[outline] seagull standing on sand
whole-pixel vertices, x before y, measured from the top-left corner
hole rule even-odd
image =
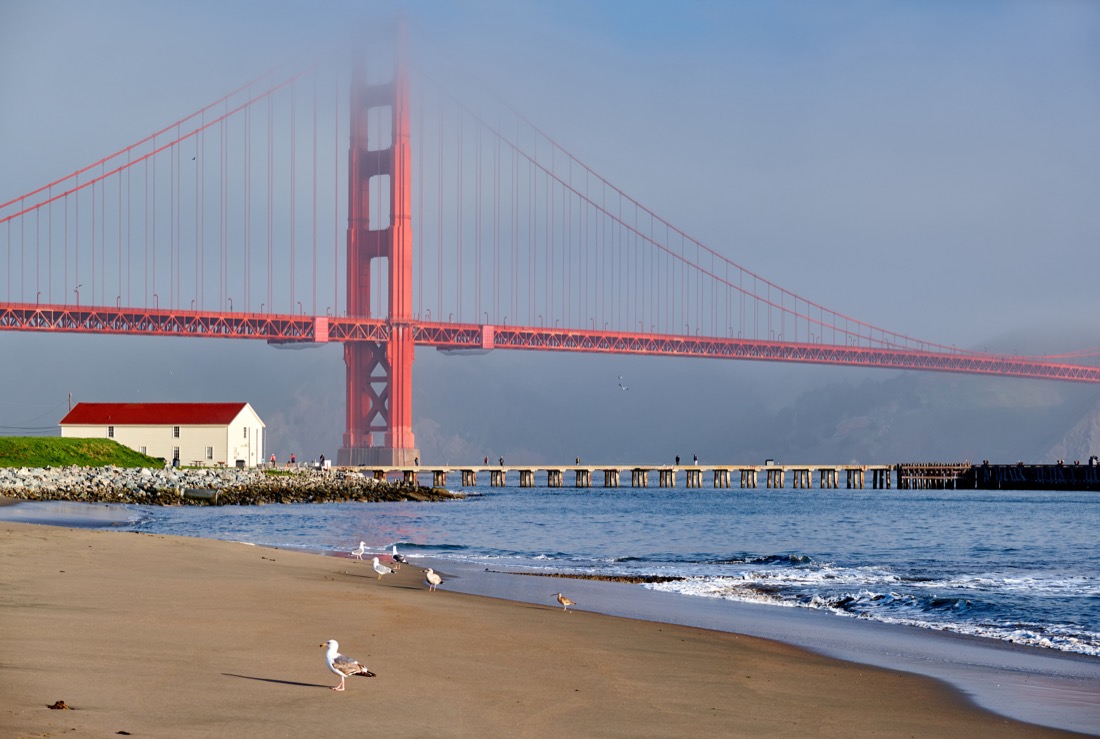
[[[337,691],[345,691],[345,680],[347,676],[357,676],[374,677],[375,673],[368,670],[360,662],[338,653],[339,646],[337,640],[328,640],[319,646],[326,648],[326,661],[330,670],[341,677],[340,683],[330,689]]]
[[[398,553],[396,545],[392,545],[392,549],[391,560],[398,566],[394,569],[400,569],[400,565],[407,562],[406,558],[402,555]]]
[[[366,551],[366,545],[364,541],[360,541],[358,548],[351,552],[351,556],[361,560],[363,555]]]
[[[551,594],[556,596],[557,601],[563,606],[563,610],[568,611],[568,607],[575,605],[575,602],[565,596],[561,592],[557,592],[559,593]]]
[[[393,569],[380,563],[378,557],[373,557],[373,567],[378,576],[378,580],[385,574],[391,574],[395,572]]]
[[[429,591],[435,591],[438,585],[442,584],[442,579],[440,575],[434,572],[432,568],[425,569],[425,581],[429,587]]]

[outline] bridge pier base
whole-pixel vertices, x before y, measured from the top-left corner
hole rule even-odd
[[[476,471],[471,469],[463,469],[461,472],[461,482],[463,486],[472,486],[476,485]]]
[[[619,470],[615,469],[604,470],[604,487],[619,487]]]
[[[575,472],[575,487],[582,488],[586,488],[591,487],[591,471],[587,469],[577,469]]]
[[[534,487],[535,474],[533,470],[527,469],[519,470],[519,484],[521,488],[529,488]]]

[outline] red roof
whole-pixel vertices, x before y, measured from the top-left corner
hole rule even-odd
[[[246,407],[245,403],[94,403],[80,402],[60,421],[61,425],[227,425]]]

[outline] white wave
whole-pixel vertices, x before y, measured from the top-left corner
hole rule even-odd
[[[828,611],[837,615],[995,639],[1018,644],[1100,657],[1100,633],[1084,632],[1057,625],[1002,625],[955,621],[934,621],[923,617],[899,615],[885,611],[885,607],[897,607],[900,603],[917,611],[922,607],[916,596],[897,592],[884,593],[863,589],[851,594],[827,596],[816,594],[805,600],[756,589],[761,580],[753,578],[703,577],[677,581],[644,584],[646,588],[658,591],[786,607],[802,607]],[[857,612],[836,605],[843,600],[850,607],[854,602],[861,606]]]

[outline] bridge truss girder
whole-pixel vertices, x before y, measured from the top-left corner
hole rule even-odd
[[[1052,362],[1037,358],[964,352],[948,353],[917,350],[902,347],[848,346],[820,344],[552,328],[407,321],[396,322],[383,319],[294,315],[276,315],[104,307],[82,307],[24,304],[0,304],[0,330],[171,336],[265,340],[280,344],[337,342],[390,342],[396,326],[411,334],[415,345],[458,351],[502,349],[791,362],[1015,377],[1100,384],[1100,367]]]

